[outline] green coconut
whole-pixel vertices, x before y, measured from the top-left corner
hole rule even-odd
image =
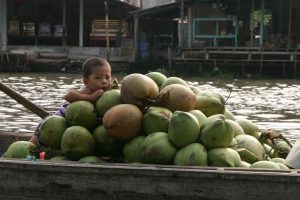
[[[173,162],[174,157],[177,151],[177,148],[170,142],[168,138],[168,134],[163,132],[156,132],[148,135],[145,139],[142,146],[142,159],[143,163],[154,164],[172,164]]]
[[[109,90],[104,92],[102,96],[96,101],[96,108],[100,117],[103,117],[107,110],[114,106],[122,103],[122,99],[121,97],[120,90],[114,89],[113,90]]]
[[[226,120],[225,116],[222,114],[216,114],[214,115],[213,115],[209,117],[206,118],[203,122],[200,128],[200,134],[202,130],[203,129],[209,124],[218,120]]]
[[[68,127],[66,120],[63,117],[55,115],[53,115],[48,117],[47,117],[40,126],[38,130],[39,136],[38,134],[39,140],[40,142],[48,147],[55,149],[60,149],[61,139],[64,132]]]
[[[269,158],[273,158],[276,157],[275,152],[273,148],[267,144],[263,143],[263,146],[265,150],[266,156],[271,157]]]
[[[196,102],[195,109],[197,109],[203,112],[207,117],[217,114],[224,114],[225,110],[225,106],[221,99],[215,96],[210,96],[199,93],[196,97]]]
[[[169,110],[167,108],[151,106],[144,115],[142,121],[142,126],[145,134],[148,135],[151,133],[156,132],[168,132],[168,130],[169,122],[171,118],[173,113]]]
[[[240,148],[236,149],[236,150],[239,154],[242,160],[245,161],[245,160],[251,164],[252,163],[256,162],[258,159],[256,155],[252,152],[245,148]]]
[[[281,158],[276,157],[278,158],[273,158],[269,160],[269,161],[277,163],[281,163],[284,164],[285,163],[285,159]]]
[[[222,104],[225,104],[225,100],[224,98],[220,93],[211,91],[202,91],[198,93],[197,96],[202,96],[211,97],[219,99]]]
[[[84,163],[103,163],[104,161],[98,157],[97,156],[89,155],[90,156],[86,156],[78,160],[79,162]]]
[[[204,122],[207,118],[200,110],[192,110],[188,112],[192,114],[197,118],[197,119],[199,123],[200,128]]]
[[[200,128],[199,123],[196,117],[190,113],[186,112],[179,111],[175,111],[170,121],[168,131],[168,135],[171,142],[176,146],[180,148],[182,148],[189,144],[196,142],[199,137],[200,132]]]
[[[249,167],[252,168],[256,168],[269,169],[273,169],[280,170],[279,164],[278,166],[276,163],[269,161],[264,160],[262,161],[258,161],[254,163]]]
[[[253,136],[244,134],[245,135],[239,135],[235,137],[236,142],[237,140],[238,146],[238,151],[242,160],[247,162],[251,164],[257,161],[259,161],[263,159],[265,155],[265,150],[261,143],[254,137]]]
[[[133,138],[138,135],[140,130],[141,130],[142,120],[143,115],[139,108],[137,106],[130,104],[119,104],[109,109],[105,114],[103,118],[103,124],[109,136],[117,140],[122,141],[127,141]]]
[[[183,85],[179,84],[173,84],[165,86],[160,92],[159,97],[159,105],[168,109],[173,112],[176,111],[185,111],[187,112],[194,109],[196,102],[196,97],[194,93],[187,87]]]
[[[173,84],[179,84],[184,86],[188,88],[189,88],[189,86],[186,81],[178,77],[168,77],[170,78],[166,78],[168,79],[166,80],[161,84],[160,89],[161,90],[167,86]]]
[[[10,144],[6,151],[5,156],[7,158],[26,158],[27,156],[28,155],[33,156],[36,154],[37,150],[37,146],[34,144],[28,141],[17,141],[11,144]]]
[[[140,163],[142,162],[141,158],[142,152],[142,146],[144,142],[145,138],[145,136],[137,136],[126,143],[123,148],[124,161],[127,163]]]
[[[208,164],[209,166],[222,167],[237,167],[241,166],[241,159],[238,153],[234,150],[230,148],[214,148],[209,150],[208,151]]]
[[[65,156],[56,156],[54,157],[53,157],[49,160],[52,161],[68,161],[69,159]]]
[[[200,139],[204,146],[208,149],[214,148],[229,147],[233,139],[234,134],[231,125],[225,120],[220,118],[216,118],[216,119],[209,122],[202,126],[200,135]]]
[[[241,126],[244,131],[245,134],[250,135],[258,139],[259,137],[259,129],[256,124],[249,120],[244,118],[237,118],[235,121]]]
[[[225,110],[224,114],[227,120],[228,119],[235,121],[235,117],[233,113],[226,107],[225,106]]]
[[[189,87],[194,93],[196,95],[201,92],[200,88],[197,87],[193,85],[189,85]]]
[[[107,132],[104,126],[103,125],[99,125],[93,132],[93,136],[95,141],[95,144],[97,155],[112,157],[120,155],[123,145],[122,143],[110,137]]]
[[[6,152],[4,152],[1,156],[1,158],[6,158]]]
[[[83,157],[93,154],[95,149],[95,142],[93,137],[89,130],[81,126],[74,126],[67,128],[62,137],[61,144],[61,149],[64,155],[70,159],[73,160],[78,160]]]
[[[126,76],[123,78],[121,88],[121,96],[124,103],[128,104],[132,104],[140,108],[144,108],[149,101],[151,102],[152,101],[156,100],[159,94],[159,89],[157,85],[152,79],[147,76],[142,74],[135,73]]]
[[[275,163],[281,168],[279,169],[285,170],[289,170],[289,166],[288,168],[285,164],[281,163]]]
[[[229,148],[231,148],[235,150],[239,149],[238,148],[238,144],[236,140],[235,139],[234,137],[231,143],[230,142]]]
[[[241,135],[245,134],[243,128],[236,122],[232,120],[228,119],[227,120],[227,121],[231,126],[233,129],[234,137],[238,136],[236,135]]]
[[[165,80],[167,80],[167,77],[163,74],[159,72],[150,72],[146,74],[144,74],[153,80],[157,85],[159,87],[160,89],[160,87]]]
[[[280,141],[276,143],[277,151],[277,157],[283,158],[285,159],[291,150],[291,147],[284,141]]]
[[[252,165],[251,164],[244,161],[241,161],[240,167],[239,165],[238,167],[248,168]]]
[[[203,123],[201,127],[202,130],[207,124],[208,124],[212,122],[220,119],[222,120],[226,120],[226,117],[222,114],[216,114],[214,115],[213,115],[209,117],[206,118]]]
[[[96,127],[97,121],[96,123],[97,112],[95,107],[91,102],[87,101],[77,101],[73,102],[69,105],[68,106],[65,111],[65,118],[68,125],[73,126],[82,126],[90,130],[91,130]]]
[[[188,166],[206,166],[208,165],[207,156],[207,151],[203,145],[198,143],[192,143],[179,150],[176,154],[174,159],[174,163],[175,165]]]

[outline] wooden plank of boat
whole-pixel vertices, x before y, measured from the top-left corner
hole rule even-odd
[[[150,199],[178,199],[183,200],[187,199],[232,200],[245,200],[262,199],[266,200],[299,199],[300,191],[300,180],[299,171],[293,170],[282,171],[266,170],[250,170],[238,168],[191,167],[166,166],[152,165],[106,164],[79,164],[75,162],[26,161],[22,160],[18,160],[0,159],[0,199],[73,199],[71,200],[118,199],[129,200],[141,199],[145,200]]]
[[[141,199],[145,200],[150,199],[178,199],[183,200],[187,199],[232,200],[242,200],[262,199],[266,200],[299,199],[300,193],[300,175],[298,170],[266,170],[239,168],[194,167],[186,167],[159,165],[154,165],[138,164],[140,165],[107,163],[103,164],[83,164],[78,162],[66,161],[59,162],[43,161],[29,161],[18,159],[7,159],[1,158],[0,163],[0,199],[14,200],[43,199],[54,199],[59,200],[66,199],[79,200],[110,199],[131,199],[129,200]],[[21,137],[16,134],[10,138],[20,139]],[[2,137],[9,138],[9,135],[2,133]],[[29,136],[24,135],[25,140]]]

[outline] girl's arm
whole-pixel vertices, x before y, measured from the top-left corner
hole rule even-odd
[[[81,101],[79,100],[94,102],[102,95],[104,91],[101,89],[98,90],[92,93],[90,93],[84,90],[82,91],[71,90],[65,94],[64,99],[70,103],[74,102],[75,101]]]

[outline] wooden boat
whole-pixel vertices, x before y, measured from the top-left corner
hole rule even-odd
[[[96,200],[100,199],[145,200],[151,199],[162,200],[178,199],[183,200],[199,199],[204,200],[251,200],[255,199],[274,200],[281,200],[285,199],[289,200],[300,199],[300,170],[267,170],[240,168],[202,167],[187,167],[159,165],[108,163],[96,164],[85,164],[70,161],[54,162],[43,160],[32,161],[19,159],[6,159],[2,158],[0,161],[0,199],[11,200],[30,200],[34,199],[38,200],[42,199],[49,200],[64,200],[68,199],[75,200]],[[12,90],[0,82],[0,89],[17,101],[42,118],[46,117],[48,113]],[[32,134],[7,133],[0,133],[0,153],[3,153],[12,142],[19,140],[28,140]]]
[[[163,199],[178,199],[182,200],[186,199],[229,200],[251,200],[255,199],[274,200],[281,200],[286,199],[291,200],[300,198],[300,170],[265,170],[238,168],[194,167],[186,167],[159,165],[105,163],[107,164],[84,164],[70,161],[54,162],[44,160],[30,161],[18,159],[7,159],[1,158],[0,163],[0,199],[14,200],[43,199],[54,199],[59,200],[66,199],[79,200],[106,199],[128,199],[132,200],[137,199],[154,199],[158,200]],[[1,148],[2,152],[10,142],[22,139],[28,139],[31,134],[18,134],[0,133]]]

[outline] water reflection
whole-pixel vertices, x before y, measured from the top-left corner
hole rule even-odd
[[[299,101],[300,97],[300,80],[229,80],[190,78],[188,83],[194,85],[203,90],[211,90],[221,93],[227,99],[226,106],[238,117],[245,117],[253,121],[262,129],[272,128],[281,131],[284,135],[293,140],[300,139],[300,121],[299,117],[300,107]],[[41,107],[50,112],[55,111],[63,102],[63,95],[70,89],[79,89],[82,85],[81,74],[44,74],[2,73],[0,77],[0,81],[18,92]],[[0,92],[0,97],[1,101],[0,108],[0,131],[17,132],[33,132],[36,126],[40,121],[39,117],[29,111],[2,92]],[[117,76],[119,80],[122,78]]]

